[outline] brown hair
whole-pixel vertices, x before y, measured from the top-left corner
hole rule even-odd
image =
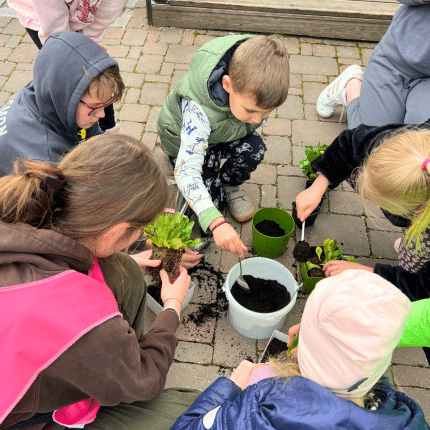
[[[54,230],[77,241],[88,238],[100,233],[121,222],[129,222],[132,227],[140,227],[152,222],[170,204],[170,195],[166,176],[153,158],[149,149],[143,143],[123,134],[106,134],[96,136],[74,148],[57,166],[39,161],[19,161],[15,163],[14,174],[0,178],[0,220],[7,223],[26,223],[36,227]],[[53,197],[52,190],[44,190],[44,181],[49,176],[67,182],[55,198],[57,204],[51,204]]]
[[[91,76],[86,70],[85,72],[92,80],[85,93],[83,94],[90,94],[95,92],[98,98],[108,100],[113,97],[113,102],[119,101],[122,97],[125,87],[121,76],[119,70],[118,66],[111,66],[95,77]]]
[[[416,249],[420,252],[420,236],[430,223],[430,164],[423,170],[422,165],[425,159],[430,157],[430,129],[414,129],[409,126],[401,129],[387,136],[373,152],[369,155],[359,176],[358,186],[364,206],[366,198],[391,213],[411,220],[411,226],[404,237],[409,245],[411,241],[416,241]]]
[[[228,74],[231,80],[234,91],[240,94],[253,95],[256,100],[256,105],[264,109],[273,109],[281,105],[287,97],[289,85],[289,65],[287,49],[282,40],[273,36],[254,36],[241,44],[236,50],[233,55],[228,68]]]

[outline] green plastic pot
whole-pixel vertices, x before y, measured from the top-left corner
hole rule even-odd
[[[254,250],[259,256],[269,258],[277,258],[284,252],[291,234],[295,227],[294,219],[292,217],[288,212],[282,209],[274,207],[267,208],[263,208],[259,210],[253,215],[252,222],[252,233]],[[273,237],[267,236],[259,232],[254,226],[265,220],[274,221],[285,231],[285,235],[280,237]]]

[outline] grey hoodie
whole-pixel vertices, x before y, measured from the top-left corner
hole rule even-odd
[[[79,129],[76,123],[76,113],[79,102],[92,80],[85,72],[94,77],[110,67],[119,65],[98,44],[82,34],[73,32],[62,32],[52,34],[41,49],[34,63],[33,80],[20,90],[13,99],[0,109],[0,177],[10,173],[15,159],[22,157],[53,162],[57,162],[62,155],[80,142],[82,138],[77,134]],[[87,138],[102,132],[96,124],[87,130]]]

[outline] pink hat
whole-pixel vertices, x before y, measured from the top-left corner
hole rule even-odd
[[[411,307],[409,299],[395,286],[374,273],[362,270],[347,270],[339,275],[327,278],[319,282],[307,301],[301,322],[298,349],[298,363],[303,376],[329,389],[334,393],[344,398],[358,398],[366,394],[385,372],[391,361],[393,351],[399,341]]]

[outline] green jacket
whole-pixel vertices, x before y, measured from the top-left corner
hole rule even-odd
[[[425,346],[430,347],[430,299],[424,299],[418,301],[412,302],[412,305],[410,314],[404,328],[402,337],[397,347],[423,347]]]
[[[202,106],[210,121],[211,131],[208,141],[209,146],[225,142],[230,142],[244,137],[257,128],[262,124],[246,124],[236,119],[232,114],[229,107],[229,94],[222,88],[222,76],[227,73],[230,60],[237,47],[244,41],[254,36],[251,35],[235,35],[216,38],[202,46],[192,59],[189,71],[182,79],[174,90],[165,99],[157,124],[159,134],[164,152],[170,156],[177,156],[181,142],[182,113],[181,106],[181,99],[193,100]]]

